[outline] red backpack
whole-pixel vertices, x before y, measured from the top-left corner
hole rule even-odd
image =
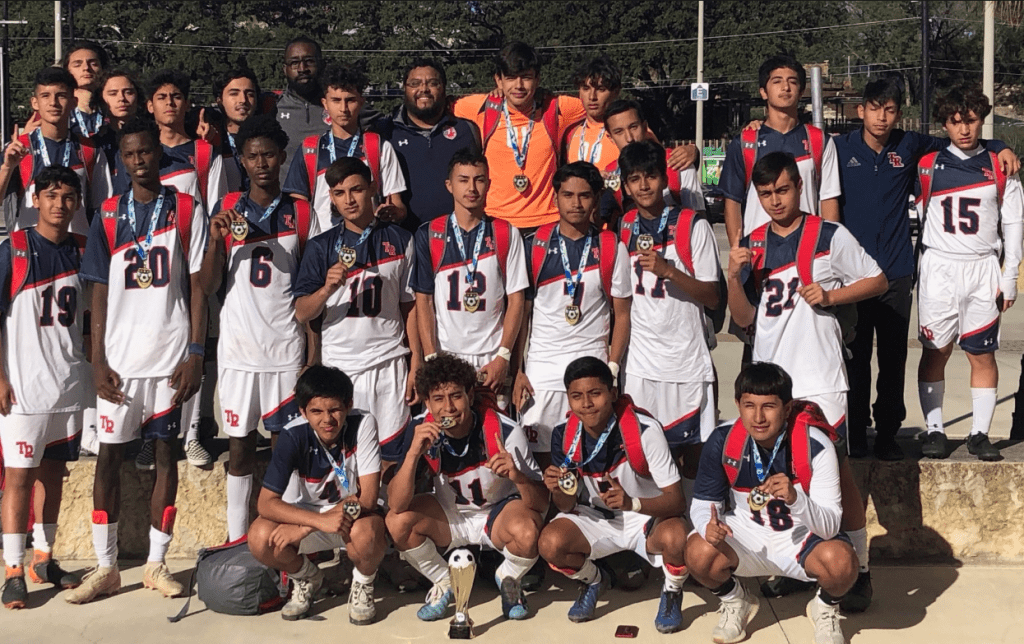
[[[822,226],[822,219],[818,216],[807,214],[805,217],[798,246],[796,261],[796,266],[799,278],[803,285],[809,285],[813,283],[813,262],[816,252]],[[752,255],[751,262],[751,268],[756,273],[764,270],[767,231],[771,221],[752,231],[749,237]]]
[[[821,168],[825,142],[824,131],[812,125],[804,125],[810,154],[814,163],[815,173],[815,183],[820,193],[821,177]],[[744,129],[741,133],[741,146],[745,171],[745,186],[749,187],[754,166],[757,159],[758,137],[758,130]]]
[[[208,193],[209,181],[209,176],[215,151],[212,144],[201,139],[195,140],[195,156],[194,161],[200,195],[205,205],[209,203]]]
[[[35,172],[35,158],[32,149],[29,134],[24,134],[19,137],[19,142],[30,151],[20,160],[19,169],[22,191],[27,190],[33,180]],[[92,176],[95,165],[97,150],[90,138],[82,138],[77,141],[78,147],[78,152],[85,168],[88,181],[92,182]]]
[[[642,477],[650,477],[650,468],[642,448],[640,424],[637,414],[638,411],[647,413],[635,406],[629,395],[621,394],[615,404],[615,412],[623,442],[623,447],[628,461],[632,469]],[[578,431],[583,431],[578,417],[570,412],[566,425],[563,440],[563,453],[579,463],[582,459],[582,439],[577,446],[576,452],[570,455],[569,451],[572,447],[572,442]]]
[[[560,115],[557,96],[548,95],[541,99],[541,120],[555,150],[556,161],[561,155],[561,143],[558,135]],[[497,129],[499,122],[503,120],[503,100],[489,95],[479,110],[484,116],[484,122],[481,130],[482,138],[482,149],[486,150],[487,144]]]
[[[922,205],[919,214],[920,226],[923,230],[924,221],[927,211],[928,203],[932,193],[932,182],[935,164],[938,152],[932,152],[923,156],[918,163],[918,177],[921,190],[919,200]],[[993,170],[993,179],[997,189],[998,202],[1001,207],[1006,186],[1007,177],[995,152],[988,152]]]
[[[612,231],[600,231],[598,247],[600,264],[599,268],[602,286],[606,295],[611,298],[611,287],[618,240]],[[551,238],[558,225],[558,221],[541,226],[536,232],[531,250],[531,272],[534,284],[538,285],[540,275],[548,250]],[[581,262],[586,261],[586,258],[581,258]]]
[[[295,228],[298,241],[299,256],[303,254],[305,245],[309,238],[312,225],[312,218],[309,202],[299,199],[292,199],[296,218]],[[221,203],[221,210],[227,210],[234,208],[244,193],[239,191],[226,194]],[[231,235],[226,235],[224,240],[226,253],[230,254],[231,247],[236,243]]]
[[[194,200],[190,195],[175,191],[175,227],[178,233],[184,255],[187,262],[190,249],[190,244],[192,228],[192,221],[194,210]],[[102,221],[109,252],[112,256],[117,249],[116,242],[116,236],[120,195],[105,200],[101,208]]]
[[[503,433],[502,424],[496,406],[490,397],[477,398],[478,402],[474,407],[476,411],[483,416],[483,423],[484,439],[488,460],[501,451],[503,442],[502,437]],[[438,474],[440,466],[440,454],[437,458],[431,457],[429,449],[424,457],[433,474]],[[428,410],[423,422],[435,422],[430,412]]]
[[[676,203],[682,203],[681,195],[682,187],[679,171],[674,171],[670,167],[667,172],[668,180],[668,187],[671,194]],[[623,204],[623,196],[622,179],[620,179],[620,187],[612,193],[621,208]],[[606,172],[617,172],[619,167],[617,159],[606,166]],[[670,157],[673,150],[672,148],[666,148],[666,161]]]
[[[444,257],[447,238],[447,223],[449,218],[446,214],[432,219],[429,224],[429,244],[431,260],[434,275],[440,270]],[[493,218],[489,218],[484,221],[490,221],[492,227],[494,243],[499,266],[503,279],[507,273],[507,263],[511,240],[511,236],[514,232],[511,225],[506,221]]]
[[[362,140],[361,145],[373,178],[381,192],[383,188],[381,181],[381,160],[383,141],[379,134],[372,132],[361,132]],[[302,147],[302,154],[307,173],[308,182],[310,193],[310,203],[314,199],[316,187],[316,179],[318,175],[319,142],[322,135],[310,135],[304,139]]]

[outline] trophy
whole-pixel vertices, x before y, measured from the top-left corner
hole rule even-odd
[[[468,607],[476,570],[476,563],[473,555],[468,549],[457,549],[449,557],[449,571],[455,602],[455,617],[450,621],[449,639],[471,639],[473,635],[472,629],[473,623],[468,614]]]

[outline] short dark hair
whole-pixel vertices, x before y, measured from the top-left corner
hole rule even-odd
[[[606,88],[612,91],[620,90],[622,86],[622,72],[618,65],[606,55],[601,55],[580,66],[574,73],[573,84],[578,88],[586,86],[590,82],[600,80]]]
[[[645,140],[628,144],[620,152],[618,160],[621,178],[624,180],[634,173],[639,172],[645,175],[667,177],[667,164],[665,148],[655,141]]]
[[[753,362],[743,368],[737,377],[734,386],[735,400],[739,401],[743,394],[748,394],[762,396],[778,396],[784,404],[789,402],[793,399],[792,392],[793,382],[791,376],[781,367],[771,362]]]
[[[773,71],[777,69],[789,69],[797,73],[801,92],[806,88],[806,71],[802,65],[794,58],[788,55],[777,55],[769,58],[763,62],[759,69],[758,76],[759,87],[765,89]]]
[[[191,82],[188,76],[180,71],[168,69],[163,69],[152,75],[146,86],[146,99],[150,101],[160,88],[166,85],[171,85],[177,88],[183,94],[186,101],[189,99]]]
[[[486,168],[490,168],[486,157],[482,151],[474,147],[467,146],[456,151],[452,156],[448,165],[448,176],[450,177],[453,170],[459,165],[468,165],[475,166],[482,165]]]
[[[337,185],[343,182],[349,177],[353,175],[357,175],[365,179],[367,185],[372,184],[373,178],[370,168],[359,158],[355,157],[342,157],[333,162],[327,169],[325,175],[325,179],[328,186],[332,188]]]
[[[224,90],[234,79],[245,78],[252,82],[256,93],[256,102],[254,109],[258,108],[259,98],[262,92],[259,82],[254,72],[250,69],[246,67],[237,67],[214,79],[212,87],[215,101],[221,98]]]
[[[110,69],[104,69],[100,75],[97,83],[98,91],[94,92],[90,100],[91,106],[95,109],[99,109],[104,105],[102,96],[106,83],[115,78],[122,77],[127,79],[135,90],[137,103],[143,100],[144,91],[139,82],[134,72],[121,68],[112,68]]]
[[[879,106],[884,106],[891,100],[894,102],[897,110],[901,110],[903,99],[903,93],[902,82],[898,76],[893,75],[868,82],[865,87],[863,93],[862,103],[866,105],[869,101]]]
[[[127,120],[118,133],[117,139],[118,147],[120,147],[121,142],[126,136],[134,134],[147,134],[151,136],[154,144],[160,146],[160,138],[159,129],[154,120],[140,115],[136,115]]]
[[[318,42],[306,36],[301,35],[291,39],[285,44],[284,53],[292,46],[296,44],[307,44],[312,45],[315,51],[315,55],[318,59],[322,59],[322,48]]]
[[[800,173],[795,159],[791,153],[778,151],[767,154],[754,164],[751,175],[751,183],[755,186],[771,185],[775,183],[785,171],[795,184],[800,182]]]
[[[42,169],[36,176],[34,180],[35,194],[39,195],[46,189],[58,185],[64,185],[73,188],[80,199],[82,195],[82,188],[80,179],[74,171],[64,166],[54,165]]]
[[[535,50],[524,42],[515,41],[504,46],[499,52],[495,59],[495,73],[501,76],[508,77],[518,76],[527,71],[533,71],[539,75],[541,71],[541,62]]]
[[[646,118],[639,102],[631,99],[617,99],[608,106],[604,115],[604,123],[607,123],[608,119],[619,114],[634,110],[641,121],[646,122]]]
[[[331,65],[326,69],[321,77],[320,82],[322,91],[326,94],[330,88],[348,90],[361,96],[367,84],[366,76],[358,70],[350,66],[344,65]]]
[[[332,398],[340,400],[343,404],[348,405],[352,403],[354,390],[353,384],[349,376],[339,369],[322,365],[313,365],[306,369],[299,377],[294,388],[296,401],[300,409],[305,409],[313,398]]]
[[[241,124],[235,138],[237,149],[241,152],[244,148],[246,142],[252,139],[261,138],[267,138],[275,143],[279,149],[286,150],[290,139],[275,116],[271,114],[264,114],[248,118]]]
[[[64,86],[69,90],[73,92],[77,88],[77,84],[70,72],[60,67],[53,66],[49,66],[37,72],[34,81],[34,91],[40,87],[49,86]]]
[[[427,397],[434,391],[448,384],[462,386],[468,394],[472,395],[475,389],[477,378],[477,371],[470,363],[454,355],[446,353],[439,353],[435,358],[422,364],[415,377],[415,387],[422,397]]]
[[[109,62],[109,57],[106,51],[99,43],[89,40],[76,40],[71,43],[61,59],[60,66],[67,70],[72,54],[83,49],[91,51],[96,54],[102,69],[108,68]]]
[[[933,111],[934,118],[943,125],[956,114],[960,114],[962,118],[967,116],[969,112],[974,112],[979,119],[984,119],[992,112],[992,106],[989,99],[978,85],[962,85],[951,89],[939,98]]]
[[[585,356],[574,360],[567,365],[563,378],[564,386],[568,389],[573,381],[585,378],[596,378],[610,389],[614,387],[614,378],[608,365],[603,361],[597,358],[590,356]]]
[[[415,59],[406,66],[403,73],[402,80],[404,84],[412,70],[423,67],[429,67],[435,70],[438,74],[443,85],[447,85],[447,78],[445,70],[442,64],[435,59],[421,57]]]
[[[588,183],[595,195],[599,195],[604,187],[604,180],[599,170],[593,164],[582,161],[578,161],[561,166],[555,173],[552,181],[554,189],[556,193],[564,182],[571,178],[580,178],[584,180]]]

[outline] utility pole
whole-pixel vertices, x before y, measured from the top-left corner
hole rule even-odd
[[[984,33],[983,56],[983,91],[994,107],[996,102],[994,92],[994,60],[995,38],[995,1],[987,0],[984,3]],[[982,138],[992,139],[994,134],[994,108],[985,119],[982,131]]]
[[[62,50],[62,32],[61,21],[62,15],[61,0],[55,0],[54,5],[54,24],[55,30],[54,37],[55,59],[54,65],[58,65],[63,55]]]
[[[921,133],[930,135],[930,116],[931,102],[929,82],[930,68],[930,53],[929,48],[930,34],[928,0],[922,0],[922,22],[921,29],[922,51],[921,103]]]
[[[698,30],[697,53],[697,83],[703,83],[704,33],[704,1],[698,2]],[[696,128],[695,139],[697,151],[700,159],[703,159],[704,101],[697,101],[696,108]]]

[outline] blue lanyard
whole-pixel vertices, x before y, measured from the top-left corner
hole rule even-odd
[[[375,218],[363,231],[360,236],[355,245],[356,249],[366,241],[373,229],[377,220]],[[334,253],[336,257],[339,254],[343,246],[344,234],[347,230],[342,223],[342,229],[334,246]]]
[[[575,304],[575,296],[578,286],[582,279],[591,247],[592,238],[588,233],[576,274],[574,279],[570,266],[566,246],[563,235],[559,232],[559,242],[561,258],[569,297]]]
[[[319,441],[336,476],[341,483],[346,495],[350,494],[349,480],[345,468],[340,465],[317,435],[317,440]],[[344,426],[339,436],[339,437],[344,435]]]
[[[325,136],[329,137],[328,146],[330,160],[332,164],[337,160],[337,152],[332,131],[329,129]],[[360,134],[358,131],[351,139],[346,156],[351,157],[353,156],[359,144],[360,138]]]
[[[44,167],[48,167],[52,166],[50,157],[40,128],[35,131],[36,136],[35,138],[38,151],[42,158]],[[63,158],[61,165],[70,169],[70,156],[72,145],[71,139],[69,134],[64,143]]]
[[[87,123],[85,113],[81,109],[76,107],[73,112],[73,116],[77,122],[81,131],[84,136],[90,137],[96,134],[99,130],[102,124],[103,120],[102,114],[97,111],[91,117],[93,122],[91,125]]]
[[[236,147],[235,138],[232,133],[228,132],[227,135],[228,144],[232,152],[232,156],[239,171],[243,189],[244,187],[247,191],[249,187],[249,178],[247,173],[243,166],[239,157],[239,152]]]
[[[463,458],[468,452],[470,441],[470,436],[466,437],[466,444],[460,453],[457,453],[451,445],[449,437],[442,431],[428,450],[431,458],[438,459],[439,448],[443,446],[448,453],[457,458]],[[473,426],[476,427],[477,417],[475,412],[473,412]]]
[[[128,193],[127,215],[131,230],[131,235],[140,259],[145,262],[149,251],[153,243],[153,238],[157,223],[163,207],[165,193],[165,189],[162,188],[159,194],[154,207],[145,241],[141,245],[138,241],[137,236],[137,224],[135,208],[135,202],[132,192]]]
[[[576,465],[576,469],[581,469],[594,459],[600,451],[610,435],[617,422],[617,416],[613,413],[610,418],[606,427],[597,440],[597,442],[589,457]],[[578,447],[585,432],[582,421],[580,421],[578,429],[574,437],[571,445],[563,460],[561,467],[566,470],[572,463],[572,458]]]
[[[517,139],[517,135],[512,125],[507,99],[502,105],[504,120],[506,128],[507,140],[508,147],[512,149],[516,163],[521,169],[525,169],[526,157],[531,136],[535,123],[531,114],[528,127],[523,139],[521,151]]]
[[[762,463],[757,443],[751,438],[749,439],[752,444],[752,458],[754,462],[757,476],[759,483],[763,483],[767,477],[766,466]],[[769,468],[773,463],[784,440],[785,432],[782,432],[777,438],[775,445],[768,463]]]
[[[256,221],[256,223],[262,223],[267,220],[270,215],[277,209],[281,202],[283,197],[283,192],[276,197]],[[245,196],[246,201],[254,206],[258,206],[255,202],[251,200],[247,192]]]
[[[467,283],[474,284],[478,265],[479,258],[482,247],[482,242],[485,235],[484,223],[482,220],[477,227],[479,229],[473,251],[472,260],[467,272],[466,279]],[[457,221],[456,215],[453,212],[450,216],[450,221],[459,252],[464,264],[470,264],[466,254],[465,245],[463,239],[463,232]],[[464,234],[469,234],[473,231],[470,231]]]
[[[660,237],[666,228],[671,209],[669,206],[665,206],[661,215],[658,228],[656,234]],[[640,219],[641,217],[638,212],[637,217],[632,226],[632,234],[635,238],[639,233],[640,227]]]
[[[594,165],[600,150],[600,145],[605,133],[605,129],[603,125],[599,132],[597,139],[590,149],[589,158],[584,159],[585,136],[587,127],[587,121],[585,118],[580,130],[580,140],[577,157],[579,162],[585,160]]]

